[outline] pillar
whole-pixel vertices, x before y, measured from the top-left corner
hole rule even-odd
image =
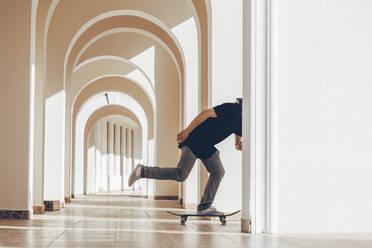
[[[115,176],[120,176],[120,139],[120,127],[117,123],[115,126],[114,133],[115,138],[114,141],[115,145],[114,143],[114,170],[113,172]]]
[[[86,186],[86,194],[90,194],[95,192],[96,176],[96,152],[95,141],[96,139],[94,130],[93,128],[88,136],[87,147],[87,161],[85,164],[87,165]]]
[[[127,128],[127,142],[126,146],[127,150],[126,154],[127,154],[126,172],[126,173],[128,176],[128,178],[133,169],[132,164],[132,133],[131,129]],[[133,190],[133,185],[132,188]]]
[[[96,164],[95,162],[96,167],[95,170],[96,172],[95,177],[96,175],[95,193],[99,192],[99,190],[102,184],[102,177],[101,179],[102,171],[102,152],[101,154],[102,146],[102,131],[101,133],[102,127],[102,123],[100,120],[96,125],[94,129],[95,135],[95,143],[96,151],[95,149],[96,155]]]
[[[101,177],[101,184],[100,191],[107,191],[108,189],[108,173],[107,175],[108,170],[108,166],[107,143],[107,132],[108,122],[106,121],[102,121],[101,140],[101,150],[102,158]]]
[[[32,206],[31,189],[32,171],[32,163],[29,161],[31,145],[30,147],[30,95],[31,86],[30,82],[31,68],[30,58],[31,28],[30,22],[31,18],[32,1],[24,0],[18,1],[4,1],[0,3],[0,32],[7,35],[2,35],[2,44],[0,47],[1,56],[0,57],[0,75],[2,75],[2,82],[0,85],[0,112],[1,116],[0,143],[0,149],[2,152],[0,158],[0,200],[0,218],[28,218]]]
[[[128,180],[128,176],[125,171],[126,165],[126,128],[121,126],[120,129],[120,138],[121,136],[120,143],[120,158],[121,156],[120,163],[120,174],[122,179],[121,190],[127,189],[129,187],[127,186]]]
[[[108,178],[108,189],[110,192],[111,188],[112,190],[111,179],[113,175],[114,157],[114,153],[113,155],[114,149],[114,126],[112,122],[110,121],[108,121],[107,140],[107,146],[108,166],[107,170]]]
[[[252,46],[251,37],[252,29],[251,31],[252,3],[256,1],[243,1],[243,67],[245,68],[243,71],[243,124],[242,129],[243,141],[242,176],[242,208],[241,231],[247,233],[251,232],[250,197],[251,199],[251,175],[250,171],[251,159],[250,153],[251,149],[251,137],[250,133],[251,121],[251,75],[251,64],[252,66],[251,47]]]

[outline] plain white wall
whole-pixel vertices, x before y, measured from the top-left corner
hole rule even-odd
[[[236,1],[216,0],[212,2],[212,105],[215,106],[227,102],[234,102],[236,97],[242,97],[242,90],[243,74],[242,70],[243,56],[243,30],[242,1]],[[225,175],[221,182],[220,187],[216,196],[214,205],[222,211],[232,211],[241,209],[242,204],[241,200],[242,180],[242,155],[240,151],[235,150],[235,145],[234,134],[217,146],[221,153],[221,160],[225,169]]]
[[[372,197],[371,193],[372,183],[372,72],[371,68],[372,48],[372,2],[368,0],[332,0],[328,1],[318,0],[288,0],[284,1],[272,0],[272,34],[271,56],[272,60],[271,87],[271,147],[272,157],[271,172],[272,186],[271,197],[273,216],[272,221],[272,232],[303,232],[372,231]]]

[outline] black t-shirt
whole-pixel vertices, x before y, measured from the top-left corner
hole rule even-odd
[[[215,145],[219,143],[228,137],[233,133],[241,137],[242,135],[242,128],[241,105],[237,103],[225,103],[214,107],[214,110],[217,116],[216,118],[209,118],[202,123],[193,130],[188,137],[183,143],[179,145],[180,148],[184,145],[188,146],[191,150],[197,157],[202,159],[207,158],[217,151]]]

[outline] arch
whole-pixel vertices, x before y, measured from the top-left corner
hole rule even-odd
[[[107,8],[106,10],[107,6],[104,6],[102,11],[107,11]],[[59,14],[62,12],[59,12],[58,16],[58,20],[59,20],[61,15]],[[58,1],[56,0],[54,2],[58,3]],[[97,12],[97,11],[98,10],[94,11]],[[66,38],[69,39],[69,37]],[[180,96],[183,97],[183,95]],[[70,110],[68,109],[67,109],[68,111]],[[183,120],[182,123],[184,123]],[[65,49],[60,49],[63,50]],[[68,118],[70,117],[69,115]],[[111,3],[110,5],[112,5]],[[87,20],[89,20],[88,18]],[[59,73],[58,75],[60,75]],[[54,81],[53,79],[52,81]],[[182,100],[181,102],[183,102]],[[65,4],[65,6],[66,6],[66,5]],[[54,20],[53,21],[54,23]],[[53,25],[53,24],[52,23],[52,25]],[[76,25],[75,24],[75,26],[76,26]],[[53,29],[54,29],[54,28],[53,27]],[[63,61],[62,60],[62,62],[63,62]],[[57,68],[57,70],[58,70],[58,69]],[[63,69],[62,68],[62,70],[63,70]],[[63,74],[62,73],[62,75],[63,75]],[[184,77],[183,76],[183,78],[184,78]],[[68,92],[67,93],[68,95]],[[182,107],[182,109],[183,109],[183,108]],[[183,119],[183,116],[182,117]]]
[[[75,180],[77,175],[76,172],[78,168],[81,170],[84,163],[83,145],[84,145],[84,128],[89,118],[96,110],[106,106],[106,100],[102,95],[101,97],[97,95],[93,95],[86,101],[84,110],[81,113],[76,120],[76,125],[73,130],[74,131],[72,153],[73,157],[72,164],[72,171],[74,176],[72,178],[72,193],[74,194],[76,187],[76,182]],[[133,114],[137,116],[142,128],[142,139],[143,144],[147,144],[148,136],[148,127],[147,125],[148,121],[145,112],[140,104],[131,96],[121,92],[110,91],[110,93],[116,96],[111,104],[114,105],[121,106],[130,110]],[[148,161],[147,160],[147,146],[143,146],[142,152],[145,156],[144,158],[144,162]],[[78,133],[76,131],[80,127],[83,131]],[[81,149],[81,153],[77,152]]]
[[[71,145],[70,149],[71,157],[70,162],[72,165],[72,169],[76,158],[75,150],[76,144],[75,138],[76,134],[77,117],[83,104],[87,103],[90,98],[98,94],[110,91],[125,92],[129,94],[134,99],[139,99],[139,104],[144,110],[145,115],[147,123],[148,131],[147,139],[153,139],[155,134],[155,114],[150,100],[142,89],[138,86],[131,80],[126,78],[118,77],[112,77],[111,76],[107,77],[101,78],[91,83],[82,90],[74,102],[73,107],[71,118],[72,122],[71,131]]]
[[[154,136],[154,121],[155,115],[153,107],[149,98],[141,88],[132,80],[124,77],[112,76],[108,75],[98,79],[91,82],[84,88],[81,91],[77,96],[73,103],[73,110],[72,115],[73,127],[72,132],[74,132],[76,117],[84,103],[91,97],[101,92],[115,91],[120,92],[127,93],[135,99],[137,99],[139,103],[143,108],[145,112],[148,119],[149,133],[149,137],[151,140]]]
[[[113,28],[115,29],[110,29],[103,32],[99,34],[87,42],[81,49],[77,55],[73,64],[73,71],[75,71],[82,56],[86,50],[96,42],[101,39],[107,36],[118,33],[133,33],[143,35],[143,36],[148,38],[161,45],[168,53],[170,55],[176,66],[179,76],[180,83],[184,82],[183,81],[182,79],[180,65],[177,60],[175,56],[166,43],[158,37],[152,33],[147,31],[135,28]]]
[[[86,184],[87,176],[87,164],[88,162],[87,157],[88,151],[87,147],[89,134],[90,134],[92,129],[98,121],[108,116],[113,115],[118,115],[125,116],[134,121],[138,126],[142,128],[140,121],[136,115],[129,109],[123,106],[117,105],[109,105],[97,109],[89,118],[86,123],[84,129],[83,158],[83,193],[87,193],[87,182]],[[141,144],[144,146],[147,144]],[[144,153],[143,156],[147,156]]]
[[[63,84],[65,89],[66,84],[69,80],[69,76],[73,68],[73,64],[79,51],[80,51],[84,44],[103,31],[108,29],[125,27],[141,29],[151,33],[160,38],[170,49],[176,58],[180,68],[181,68],[181,77],[184,78],[184,67],[185,61],[180,44],[171,31],[162,21],[155,17],[140,11],[128,10],[118,10],[116,11],[110,11],[95,17],[83,25],[77,33],[73,37],[67,49],[64,62],[64,79]]]
[[[149,98],[152,104],[155,112],[156,106],[156,101],[155,92],[153,84],[146,73],[139,67],[134,63],[128,60],[121,57],[115,56],[98,56],[87,60],[79,64],[74,73],[74,77],[72,81],[70,96],[71,102],[73,105],[77,97],[83,89],[91,83],[101,78],[112,76],[113,77],[120,77],[128,79],[132,81],[142,88]],[[132,69],[140,71],[140,78],[137,78],[133,75],[131,75]],[[83,69],[90,71],[90,73],[85,77]],[[108,61],[113,62],[109,65],[106,65],[103,63]],[[123,64],[130,66],[127,71]]]

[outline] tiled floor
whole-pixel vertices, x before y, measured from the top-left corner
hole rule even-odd
[[[190,219],[185,226],[181,226],[177,217],[168,214],[164,211],[179,208],[178,201],[155,201],[142,198],[116,195],[85,196],[75,199],[62,210],[33,216],[31,220],[0,220],[0,247],[128,247],[132,248],[141,247],[239,247],[266,248],[365,248],[372,247],[372,234],[357,234],[326,236],[296,236],[251,235],[240,233],[240,221],[228,221],[227,226],[222,226],[218,221],[210,221]]]

